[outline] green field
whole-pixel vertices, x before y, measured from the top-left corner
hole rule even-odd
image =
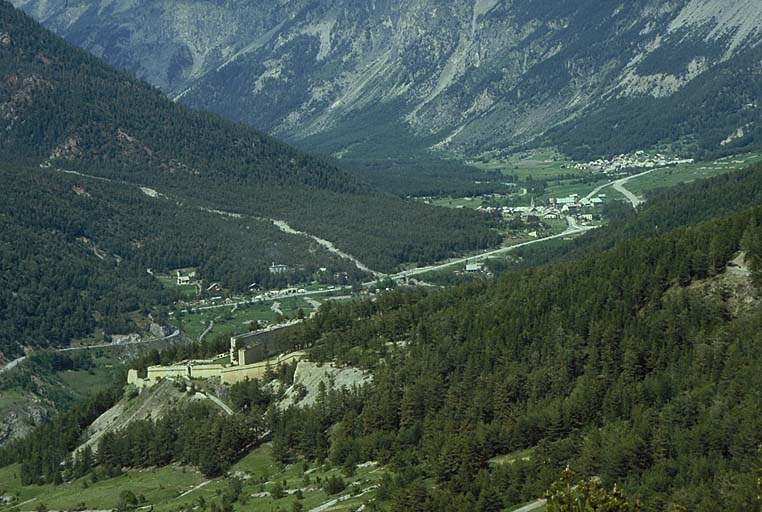
[[[49,485],[22,487],[19,480],[18,464],[0,469],[0,495],[14,496],[21,511],[33,511],[42,505],[51,510],[93,509],[104,510],[116,508],[119,493],[127,489],[141,498],[141,506],[152,506],[155,511],[172,511],[186,507],[194,507],[202,496],[205,503],[218,502],[229,485],[227,478],[207,479],[193,469],[175,465],[163,468],[126,471],[122,476],[93,482],[91,475],[59,486]],[[271,458],[271,447],[264,445],[254,450],[232,468],[230,473],[243,479],[243,489],[235,510],[258,512],[277,510],[291,510],[293,502],[297,501],[296,490],[301,488],[303,509],[308,510],[340,497],[350,497],[330,507],[330,511],[353,511],[374,497],[374,491],[363,492],[377,485],[384,471],[374,464],[357,468],[352,476],[346,476],[340,470],[325,468],[319,465],[298,463],[284,466],[277,463]],[[324,482],[333,475],[343,479],[347,485],[345,490],[330,496],[322,489]],[[282,498],[265,495],[276,487],[277,481],[286,492]]]
[[[699,162],[691,164],[686,164],[657,170],[645,176],[630,181],[627,185],[627,189],[638,195],[659,188],[675,186],[683,183],[687,183],[742,169],[756,163],[762,162],[762,153],[748,153],[741,155],[736,155],[709,162]],[[610,192],[614,189],[605,189]]]
[[[544,202],[551,198],[558,198],[567,197],[573,194],[577,194],[581,197],[585,197],[597,187],[604,184],[609,181],[607,178],[602,178],[595,181],[586,183],[580,183],[578,179],[551,181],[549,182],[544,194],[535,198],[541,202]]]
[[[22,486],[19,479],[19,465],[17,464],[0,469],[0,494],[16,496],[20,510],[36,510],[42,505],[55,510],[72,510],[83,506],[89,509],[105,510],[115,508],[120,491],[131,490],[137,496],[144,496],[146,503],[169,503],[183,492],[203,481],[203,476],[192,470],[173,466],[145,471],[129,471],[118,477],[93,482],[90,476],[57,486],[48,485],[38,486]]]
[[[182,331],[193,339],[197,339],[206,330],[210,321],[214,321],[214,326],[207,336],[240,334],[248,331],[250,322],[254,321],[275,322],[277,317],[276,312],[272,310],[272,302],[266,302],[259,304],[253,304],[241,305],[233,312],[233,305],[185,313],[177,311],[173,317],[179,322]],[[280,308],[285,316],[293,319],[300,308],[304,311],[305,315],[309,315],[314,309],[311,304],[301,297],[279,299]]]
[[[20,405],[22,405],[29,399],[26,393],[19,389],[9,389],[0,391],[0,411],[5,411],[10,408]]]
[[[575,163],[567,159],[554,149],[544,148],[512,154],[504,157],[491,157],[487,156],[468,163],[481,169],[489,171],[497,170],[506,175],[516,175],[521,181],[529,177],[539,180],[552,179],[565,174],[582,174],[586,171],[568,168]]]
[[[475,209],[482,205],[482,198],[477,197],[477,198],[468,197],[460,198],[454,198],[449,197],[445,198],[438,198],[430,201],[432,205],[453,208],[464,208]]]
[[[196,285],[177,285],[177,278],[173,276],[157,276],[157,278],[164,287],[177,293],[180,300],[185,300],[187,301],[195,299],[197,296],[198,289]]]
[[[93,395],[99,391],[108,387],[115,381],[121,377],[121,370],[113,367],[100,366],[86,371],[67,371],[56,374],[60,381],[76,395],[80,398],[85,398]]]

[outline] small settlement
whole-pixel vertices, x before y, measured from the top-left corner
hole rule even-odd
[[[592,221],[594,217],[594,209],[603,205],[607,195],[603,194],[590,198],[582,198],[577,194],[573,194],[566,197],[558,198],[550,198],[547,205],[536,205],[533,200],[530,206],[477,207],[477,211],[483,211],[489,213],[494,213],[498,212],[505,218],[520,216],[524,219],[535,217],[540,220],[561,219],[568,216],[572,216],[583,221]]]
[[[574,164],[572,167],[580,170],[590,170],[603,173],[607,175],[617,175],[624,172],[629,169],[652,169],[677,165],[694,163],[694,159],[690,158],[670,158],[658,153],[654,155],[649,155],[643,150],[628,155],[624,153],[608,159],[598,159],[590,162]]]

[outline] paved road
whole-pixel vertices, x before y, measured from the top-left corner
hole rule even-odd
[[[58,349],[57,352],[64,352],[84,350],[90,350],[102,348],[124,347],[125,346],[139,345],[149,343],[171,339],[180,335],[180,330],[176,330],[171,334],[164,337],[138,341],[117,344],[113,343],[93,345],[73,347]]]
[[[92,350],[102,348],[108,348],[138,345],[171,339],[180,335],[180,331],[176,329],[173,333],[165,337],[118,344],[113,343],[82,346],[64,348],[55,350],[58,352],[68,352],[84,350]],[[23,356],[12,361],[2,368],[0,368],[0,373],[8,371],[16,367],[27,358]]]
[[[627,198],[635,209],[636,208],[645,201],[636,196],[624,187],[629,181],[647,175],[659,169],[655,169],[650,169],[641,173],[629,176],[607,183],[596,188],[585,197],[586,199],[590,199],[598,194],[603,189],[611,186]]]
[[[612,185],[612,181],[604,184],[597,187],[584,197],[586,198],[584,199],[592,199],[592,198],[597,196],[601,191],[602,190]]]
[[[331,289],[318,290],[284,295],[280,295],[260,298],[261,299],[246,299],[236,302],[197,307],[190,307],[189,310],[196,311],[203,311],[221,308],[238,306],[268,302],[276,302],[285,299],[296,297],[303,297],[309,301],[307,297],[319,295],[323,295],[349,289],[352,287],[350,286],[337,286]]]
[[[636,208],[641,204],[645,202],[630,191],[626,189],[624,185],[629,182],[632,178],[643,175],[649,173],[643,173],[643,174],[635,176],[626,179],[615,181],[612,187],[626,197],[630,202],[634,208]]]
[[[463,265],[467,262],[478,261],[496,255],[510,252],[523,247],[585,232],[596,228],[577,225],[575,218],[567,217],[568,228],[562,233],[530,241],[507,247],[488,251],[475,255],[463,258],[456,259],[445,263],[422,267],[401,272],[390,277],[395,280],[399,280],[433,271],[441,270],[456,265]]]

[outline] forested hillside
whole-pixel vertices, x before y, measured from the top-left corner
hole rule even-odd
[[[135,187],[84,178],[47,169],[31,168],[19,169],[0,164],[0,176],[4,185],[0,211],[1,237],[0,259],[0,351],[8,358],[19,354],[22,346],[41,347],[66,345],[72,340],[91,334],[96,327],[108,335],[135,331],[132,314],[137,311],[147,312],[176,298],[163,288],[148,272],[165,273],[178,268],[195,267],[209,282],[218,281],[237,291],[246,291],[252,283],[269,288],[277,288],[308,279],[323,266],[335,272],[346,272],[350,280],[367,280],[370,276],[306,238],[283,233],[270,223],[250,218],[236,218],[205,211],[168,197],[150,197]],[[274,260],[298,269],[288,274],[273,274],[267,269]]]
[[[308,348],[316,361],[335,361],[373,370],[373,384],[362,391],[323,394],[315,406],[279,412],[271,408],[265,416],[273,435],[273,455],[283,462],[324,459],[351,472],[357,463],[376,459],[392,470],[377,493],[382,510],[502,510],[542,495],[567,464],[583,477],[600,477],[607,488],[617,483],[646,510],[751,510],[755,507],[756,449],[762,441],[762,376],[762,207],[694,226],[677,228],[667,235],[619,243],[613,249],[571,262],[510,273],[493,282],[478,282],[442,291],[395,291],[372,301],[327,305],[289,337],[294,346]],[[221,467],[198,458],[205,446],[190,452],[182,440],[191,429],[165,420],[131,427],[113,439],[119,450],[106,452],[100,463],[142,467],[147,461],[195,463],[215,474]],[[54,481],[63,477],[55,460],[25,457],[45,445],[49,429],[0,453],[4,462],[23,461],[26,473]],[[236,391],[243,415],[254,415],[253,424],[273,398],[256,384]],[[246,453],[233,427],[247,422],[241,418],[230,422],[229,452],[215,445],[227,462]],[[161,459],[140,432],[159,432],[175,441]],[[147,452],[136,459],[134,450]]]
[[[399,468],[400,478],[391,486],[392,510],[406,510],[415,503],[419,510],[495,510],[539,496],[567,463],[584,476],[600,476],[607,487],[618,482],[631,495],[641,497],[644,510],[663,510],[679,504],[690,510],[752,510],[755,504],[756,447],[762,442],[762,404],[758,393],[762,364],[762,320],[759,295],[762,276],[762,209],[695,227],[677,229],[670,235],[619,244],[615,249],[579,261],[506,275],[495,283],[479,283],[429,295],[398,293],[377,302],[323,310],[315,321],[305,325],[303,342],[315,345],[312,356],[374,368],[375,380],[366,399],[287,413],[276,422],[274,442],[284,461],[296,457],[328,457],[334,465],[378,459]],[[530,448],[530,452],[504,465],[488,466],[489,458]],[[728,266],[741,250],[745,256]],[[409,342],[395,349],[387,344]]]
[[[404,261],[432,261],[463,250],[495,244],[498,237],[489,230],[487,220],[475,213],[454,212],[406,201],[377,192],[344,171],[296,151],[252,129],[209,114],[193,112],[164,98],[160,92],[104,65],[90,55],[72,47],[5,2],[0,5],[0,33],[4,34],[0,53],[0,109],[3,129],[0,138],[0,150],[7,161],[43,164],[150,187],[179,198],[213,208],[288,221],[294,227],[329,240],[378,271],[387,271]]]

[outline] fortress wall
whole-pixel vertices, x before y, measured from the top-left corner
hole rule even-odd
[[[299,351],[262,361],[246,365],[229,367],[219,364],[198,365],[190,366],[190,374],[188,364],[179,364],[171,366],[152,366],[147,369],[147,385],[155,384],[158,379],[176,377],[190,377],[196,379],[206,379],[219,377],[223,383],[232,384],[249,379],[262,378],[269,367],[274,369],[278,365],[300,360],[306,357],[306,353]],[[145,384],[144,380],[138,378],[136,370],[130,370],[128,374],[128,382],[137,385]]]
[[[133,385],[139,385],[139,383],[144,379],[140,379],[138,375],[138,371],[135,369],[128,369],[127,383]]]
[[[264,376],[268,367],[274,368],[279,364],[289,363],[295,360],[301,360],[307,355],[303,352],[295,352],[272,359],[248,365],[233,367],[223,369],[220,376],[223,383],[232,384],[250,379],[260,378]]]
[[[194,366],[191,367],[191,378],[196,379],[206,379],[214,377],[219,377],[222,371],[225,367],[220,364],[210,364],[212,365]]]
[[[177,377],[188,377],[188,369],[187,365],[174,365],[172,366],[157,366],[149,367],[147,371],[147,376],[149,380],[153,382],[160,378]]]
[[[239,365],[247,365],[262,361],[267,358],[283,352],[290,349],[290,341],[288,337],[283,335],[287,333],[296,326],[294,325],[278,329],[258,331],[239,335],[231,337],[231,347],[236,347]]]
[[[228,384],[233,384],[250,379],[262,378],[266,371],[266,365],[262,364],[257,364],[244,367],[239,367],[223,370],[220,376],[223,383]]]

